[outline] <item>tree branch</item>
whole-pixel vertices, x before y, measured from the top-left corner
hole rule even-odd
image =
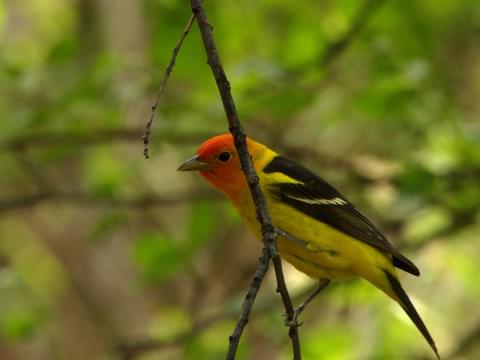
[[[21,135],[0,141],[0,150],[4,150],[14,152],[21,152],[19,151],[41,148],[49,148],[57,146],[82,147],[117,142],[137,142],[144,132],[143,128],[99,128],[88,133],[68,130],[64,131],[44,131]],[[201,140],[211,135],[211,133],[206,131],[200,131],[193,134],[183,134],[175,131],[167,130],[162,130],[161,134],[153,136],[156,140],[167,141],[178,143],[185,143],[196,144]]]
[[[267,209],[265,198],[261,190],[258,177],[253,167],[246,145],[246,137],[239,119],[231,92],[231,88],[220,60],[216,46],[213,38],[212,29],[202,5],[201,0],[191,0],[192,10],[196,18],[201,33],[209,64],[213,73],[222,101],[229,125],[229,129],[233,136],[236,149],[239,155],[242,170],[245,175],[255,206],[257,217],[261,226],[264,244],[263,256],[261,258],[242,307],[241,316],[230,338],[230,343],[226,359],[234,359],[243,330],[246,325],[257,294],[268,267],[269,259],[272,259],[275,269],[277,284],[277,290],[281,295],[286,311],[287,317],[290,321],[293,317],[293,306],[285,282],[280,259],[276,247],[276,234]],[[294,359],[301,359],[301,357],[297,326],[291,326],[289,332],[292,342]]]
[[[74,204],[82,206],[122,206],[143,209],[154,206],[170,206],[181,203],[190,202],[194,199],[200,200],[203,199],[220,199],[216,195],[216,193],[199,190],[195,190],[190,192],[176,196],[163,196],[156,194],[147,194],[136,197],[109,197],[91,193],[54,191],[50,192],[40,192],[35,194],[9,198],[0,199],[0,213],[28,208],[32,208],[43,203],[51,201],[55,201]]]

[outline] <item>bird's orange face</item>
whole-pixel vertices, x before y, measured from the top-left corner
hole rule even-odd
[[[215,187],[225,193],[230,197],[241,195],[239,190],[247,188],[245,178],[241,168],[239,158],[233,142],[233,138],[231,134],[223,134],[209,139],[200,146],[195,156],[184,162],[178,169],[180,171],[199,171],[201,175]],[[247,145],[252,152],[250,145],[251,141],[247,139]]]

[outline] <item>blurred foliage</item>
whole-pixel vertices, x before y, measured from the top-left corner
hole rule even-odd
[[[215,228],[216,225],[210,215],[212,212],[212,207],[205,204],[199,204],[192,206],[192,211],[190,224],[186,238],[181,240],[176,245],[173,241],[163,234],[155,232],[141,234],[138,239],[134,239],[132,253],[135,261],[142,270],[147,281],[156,281],[173,275],[178,271],[180,266],[191,263],[200,246],[206,246],[209,240],[215,233]]]
[[[211,191],[198,177],[175,173],[176,166],[208,136],[227,131],[223,111],[195,25],[183,46],[153,127],[150,161],[143,160],[141,138],[163,69],[189,16],[188,2],[165,0],[32,0],[14,1],[0,0],[0,165],[0,359],[222,359],[261,248],[219,195]],[[404,277],[404,284],[432,332],[445,359],[477,359],[480,355],[480,285],[478,281],[480,246],[480,2],[471,0],[315,0],[226,1],[205,3],[243,123],[250,134],[280,152],[310,166],[348,195],[423,270],[420,279]],[[307,309],[300,332],[304,359],[430,359],[430,350],[396,304],[362,281],[335,284]],[[290,359],[289,341],[281,316],[282,308],[270,273],[240,346],[239,359]],[[286,265],[288,283],[298,303],[312,282]]]

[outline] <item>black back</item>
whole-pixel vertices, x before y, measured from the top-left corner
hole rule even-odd
[[[356,239],[391,255],[393,261],[393,265],[414,275],[419,275],[419,270],[411,261],[399,253],[380,231],[373,225],[369,219],[365,216],[339,192],[323,179],[304,167],[281,156],[277,156],[262,170],[266,173],[281,173],[302,183],[280,183],[271,185],[268,191],[279,200],[297,210],[330,226]],[[316,199],[317,203],[313,203]]]

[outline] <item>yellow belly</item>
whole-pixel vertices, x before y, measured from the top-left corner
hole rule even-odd
[[[388,256],[374,248],[308,216],[286,205],[275,201],[268,204],[273,226],[291,235],[291,237],[281,236],[277,237],[277,246],[280,256],[304,273],[311,277],[321,279],[343,279],[355,276],[359,276],[377,284],[378,269],[394,269]],[[238,209],[250,229],[261,239],[260,227],[256,219],[253,205],[248,197]]]

